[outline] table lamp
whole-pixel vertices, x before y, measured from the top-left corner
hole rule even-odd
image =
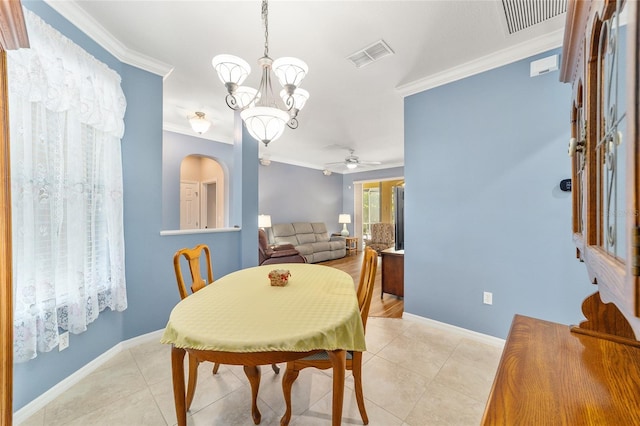
[[[347,237],[349,236],[349,232],[346,224],[351,223],[350,214],[340,214],[339,217],[339,223],[343,224],[343,228],[341,232],[341,236]]]
[[[271,227],[271,219],[270,215],[259,215],[258,218],[258,227],[263,229]]]

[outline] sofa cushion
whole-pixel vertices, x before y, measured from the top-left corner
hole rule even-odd
[[[302,245],[296,246],[296,250],[298,250],[300,254],[302,254],[304,256],[310,255],[314,253],[313,247],[312,244],[306,244]]]
[[[337,250],[346,249],[346,245],[344,241],[345,240],[338,240],[334,241],[331,241],[326,243],[329,247],[330,250]]]
[[[296,222],[298,223],[293,223],[291,224],[296,234],[313,234],[314,232],[313,228],[311,224],[312,223],[304,222]]]
[[[330,237],[327,231],[326,226],[324,223],[311,223],[312,228],[316,238],[316,241],[329,241]]]
[[[311,245],[313,249],[314,253],[325,251],[329,251],[331,250],[330,243],[328,242],[316,242],[311,244]]]
[[[277,258],[281,257],[294,256],[299,254],[298,250],[291,248],[292,249],[278,250],[273,250],[269,252],[271,258]]]
[[[296,232],[292,224],[288,223],[282,224],[274,224],[271,229],[275,244],[283,244],[287,243],[292,244],[296,247],[299,243],[296,234]]]
[[[307,233],[303,234],[297,234],[297,238],[300,244],[316,243],[316,238],[315,234],[311,233]]]
[[[321,251],[323,252],[318,252],[314,253],[313,258],[313,263],[321,262],[325,261],[330,260],[332,259],[331,252],[327,251]]]

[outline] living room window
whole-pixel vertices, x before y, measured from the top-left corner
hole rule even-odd
[[[371,224],[374,223],[380,222],[380,188],[378,183],[363,185],[362,197],[363,215],[362,232],[363,238],[370,238],[371,232]]]

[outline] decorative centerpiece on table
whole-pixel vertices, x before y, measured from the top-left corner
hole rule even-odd
[[[272,286],[284,286],[288,284],[288,280],[291,275],[290,271],[285,269],[276,269],[269,272],[269,278]]]

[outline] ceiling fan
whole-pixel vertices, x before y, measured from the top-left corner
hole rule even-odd
[[[339,165],[345,166],[349,169],[354,169],[360,166],[370,166],[383,164],[378,161],[361,161],[358,156],[354,155],[354,150],[349,148],[349,154],[344,160],[339,162],[328,163],[324,166],[329,167]]]

